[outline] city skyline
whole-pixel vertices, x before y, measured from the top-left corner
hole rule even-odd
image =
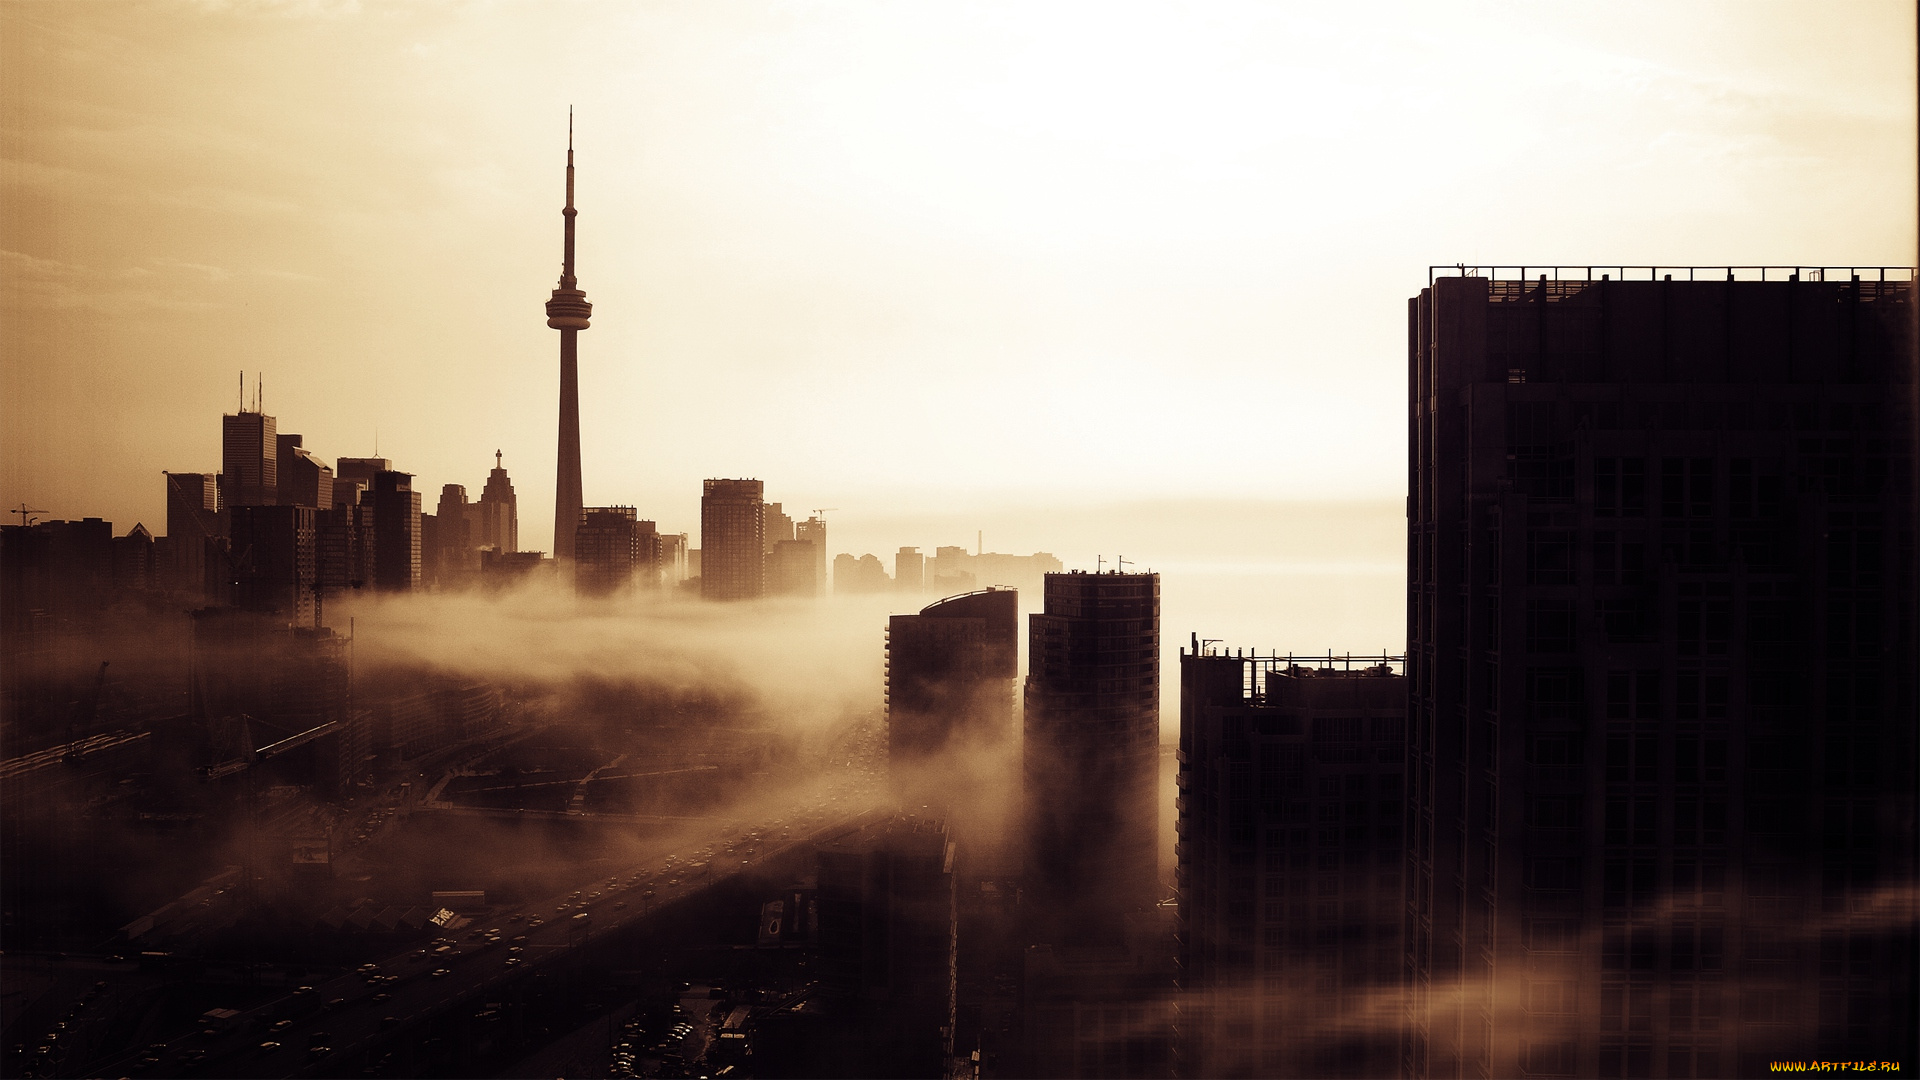
[[[665,527],[691,528],[699,476],[760,475],[777,459],[790,503],[843,505],[853,537],[874,506],[930,512],[1194,496],[1259,501],[1396,499],[1404,440],[1390,393],[1401,346],[1367,311],[1403,292],[1419,266],[1455,256],[1701,263],[1913,263],[1911,201],[1881,196],[1913,187],[1910,10],[1864,4],[1831,21],[1794,9],[1691,8],[1638,19],[1637,35],[1580,15],[1462,7],[1436,16],[1405,8],[1350,46],[1344,16],[1222,9],[1209,21],[1129,8],[1087,36],[1065,9],[941,18],[854,8],[762,20],[593,9],[606,38],[563,79],[549,78],[560,44],[522,7],[479,18],[289,6],[230,11],[10,8],[8,38],[26,89],[7,121],[21,171],[9,184],[6,450],[0,480],[7,501],[152,525],[162,514],[145,462],[205,467],[212,440],[187,418],[226,403],[234,369],[265,373],[267,410],[289,417],[322,455],[383,452],[416,472],[423,486],[474,482],[469,462],[502,447],[527,478],[550,475],[551,343],[524,313],[551,283],[551,177],[561,111],[579,106],[583,184],[597,223],[579,253],[600,308],[583,419],[587,502],[646,505]],[[1521,71],[1559,107],[1487,120],[1473,103],[1505,85],[1464,60],[1524,49]],[[1151,435],[1124,440],[1049,416],[1046,402],[1066,395],[1095,403],[1123,425],[1153,406]],[[1422,196],[1373,178],[1387,148],[1441,152]],[[342,97],[286,76],[350,56],[365,86]],[[738,421],[704,426],[698,404],[724,370]],[[1188,465],[1253,455],[1271,465],[1250,482]],[[522,482],[525,518],[549,520],[553,491]],[[1214,384],[1237,387],[1229,424],[1206,422]],[[122,71],[146,71],[171,90],[136,101]],[[1438,44],[1463,68],[1440,80],[1424,53]],[[1510,226],[1494,218],[1491,191],[1522,200]],[[669,44],[741,77],[719,85]],[[938,156],[910,117],[955,136]],[[78,409],[115,437],[78,441]],[[1315,42],[1332,51],[1298,71],[1285,67]],[[161,76],[184,57],[200,64],[197,80]],[[553,549],[537,524],[520,546]],[[378,107],[380,123],[334,124]],[[1170,74],[1136,86],[1142,66]]]

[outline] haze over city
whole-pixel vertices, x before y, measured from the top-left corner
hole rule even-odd
[[[26,1076],[1725,1076],[1848,1058],[1905,1076],[1916,1045],[1915,683],[1920,87],[1911,4],[1209,4],[362,4],[354,0],[173,0],[0,6],[0,767],[0,1071]]]

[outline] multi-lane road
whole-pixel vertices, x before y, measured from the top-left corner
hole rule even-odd
[[[86,1064],[83,1075],[238,1077],[335,1075],[330,1068],[456,1007],[484,1007],[488,990],[589,946],[669,903],[683,900],[723,878],[764,865],[859,823],[866,809],[857,784],[840,784],[789,815],[754,826],[712,824],[704,845],[682,844],[683,850],[518,907],[468,913],[469,920],[429,942],[288,991],[226,1020],[215,1030],[192,1032],[138,1051]]]

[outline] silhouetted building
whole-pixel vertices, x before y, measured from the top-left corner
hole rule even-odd
[[[118,593],[151,591],[159,586],[161,576],[154,538],[143,524],[137,523],[124,536],[113,538],[113,588]]]
[[[701,508],[701,595],[708,600],[754,599],[764,594],[765,525],[762,481],[746,479],[709,479],[704,481]]]
[[[767,558],[767,591],[770,595],[815,596],[820,590],[816,575],[818,563],[817,548],[812,541],[787,539],[776,542]]]
[[[334,472],[336,485],[335,504],[354,501],[350,491],[343,491],[337,486],[345,483],[357,482],[362,490],[372,491],[378,473],[391,470],[392,461],[379,457],[357,458],[337,458]]]
[[[783,504],[776,502],[765,504],[763,512],[765,552],[770,555],[773,551],[776,544],[783,540],[790,541],[796,539],[794,519],[783,512]]]
[[[941,1078],[946,1056],[952,1053],[956,954],[953,846],[940,822],[899,817],[822,844],[818,851],[817,913],[820,985],[843,1037],[825,1075]]]
[[[847,552],[835,556],[833,567],[833,591],[837,594],[861,594],[885,592],[890,590],[891,582],[884,567],[876,557],[869,553],[856,558]]]
[[[691,576],[689,542],[688,533],[670,534],[656,533],[654,537],[655,551],[653,562],[660,584],[667,586],[676,586],[685,581]]]
[[[1060,944],[1117,939],[1125,914],[1150,908],[1159,898],[1157,863],[1159,704],[1159,575],[1070,573],[1045,575],[1044,613],[1030,615],[1024,722],[1024,796],[1028,831],[1027,890],[1039,919],[1038,940]]]
[[[218,583],[224,574],[224,542],[226,524],[219,505],[219,483],[216,473],[163,473],[166,478],[167,534],[160,555],[162,580],[166,587],[195,595],[225,597]]]
[[[244,411],[223,417],[222,460],[223,506],[274,505],[278,496],[278,444],[275,418],[256,411]]]
[[[374,580],[376,587],[384,591],[412,590],[421,586],[421,494],[411,489],[411,474],[384,469],[375,474],[372,495],[374,526]]]
[[[313,620],[318,567],[316,512],[312,507],[287,505],[239,506],[232,510],[230,542],[233,568],[232,596],[235,607],[276,617],[298,625],[310,625]]]
[[[1912,896],[1914,877],[1913,283],[1795,273],[1792,280],[1737,281],[1724,269],[1633,282],[1441,276],[1409,303],[1410,406],[1409,621],[1410,732],[1408,954],[1412,1006],[1402,1068],[1408,1075],[1753,1076],[1782,1059],[1912,1059],[1917,1053],[1913,922],[1883,915],[1888,896]]]
[[[925,558],[917,547],[900,547],[896,553],[895,559],[894,580],[895,589],[902,592],[917,593],[923,591],[925,583],[924,576]]]
[[[1173,968],[1161,911],[1143,911],[1124,918],[1124,939],[1104,946],[1036,944],[1025,949],[1020,998],[1023,1038],[1018,1062],[1008,1062],[1001,1075],[1108,1080],[1167,1077],[1172,1066],[1174,1025]]]
[[[554,541],[554,558],[563,562],[573,559],[575,531],[584,507],[579,420],[577,333],[588,328],[592,307],[578,287],[574,272],[575,239],[574,174],[571,123],[570,118],[566,173],[566,203],[563,209],[563,266],[558,285],[545,305],[548,326],[561,332],[559,413]]]
[[[1182,651],[1178,843],[1181,1000],[1179,1074],[1185,1076],[1392,1076],[1398,1070],[1397,1016],[1382,1017],[1378,1002],[1397,1000],[1402,964],[1405,678],[1391,668],[1399,657],[1318,659],[1201,654],[1197,638],[1194,652]]]
[[[633,587],[646,564],[653,545],[654,523],[637,521],[636,509],[627,505],[586,508],[574,535],[575,587],[578,595],[601,597],[622,593]]]
[[[816,514],[795,524],[795,539],[813,544],[815,593],[826,591],[828,584],[827,526],[825,520]]]
[[[48,521],[27,525],[0,526],[0,591],[4,591],[4,625],[11,632],[28,632],[36,623],[91,619],[113,600],[113,524],[97,517],[76,521]]]
[[[889,753],[895,768],[924,764],[946,752],[950,743],[997,743],[1012,736],[1013,681],[1018,675],[1018,593],[1002,588],[949,597],[923,608],[917,615],[892,615],[888,626],[886,691]]]
[[[509,476],[501,463],[502,455],[496,450],[496,465],[490,472],[479,501],[473,506],[474,524],[472,539],[474,546],[491,548],[498,552],[518,552],[517,523],[517,498]]]
[[[295,434],[276,434],[276,502],[283,505],[294,505],[328,509],[333,506],[333,469],[302,447],[302,436]]]
[[[465,486],[457,484],[444,484],[434,514],[422,516],[423,580],[440,587],[456,587],[469,581],[478,571],[478,545],[474,542],[475,524],[474,504],[468,503]]]

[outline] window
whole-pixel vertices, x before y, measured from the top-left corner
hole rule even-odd
[[[1526,615],[1527,624],[1526,639],[1528,651],[1538,653],[1563,653],[1572,651],[1574,639],[1574,612],[1572,599],[1553,597],[1533,597],[1528,599]]]
[[[1568,585],[1573,583],[1573,547],[1572,532],[1560,529],[1530,529],[1528,533],[1528,583],[1534,585]]]
[[[1536,856],[1527,858],[1525,864],[1525,881],[1528,887],[1539,890],[1566,890],[1579,888],[1579,862],[1573,858]]]
[[[1526,808],[1527,825],[1540,828],[1570,829],[1578,827],[1579,815],[1579,798],[1572,796],[1528,796]]]

